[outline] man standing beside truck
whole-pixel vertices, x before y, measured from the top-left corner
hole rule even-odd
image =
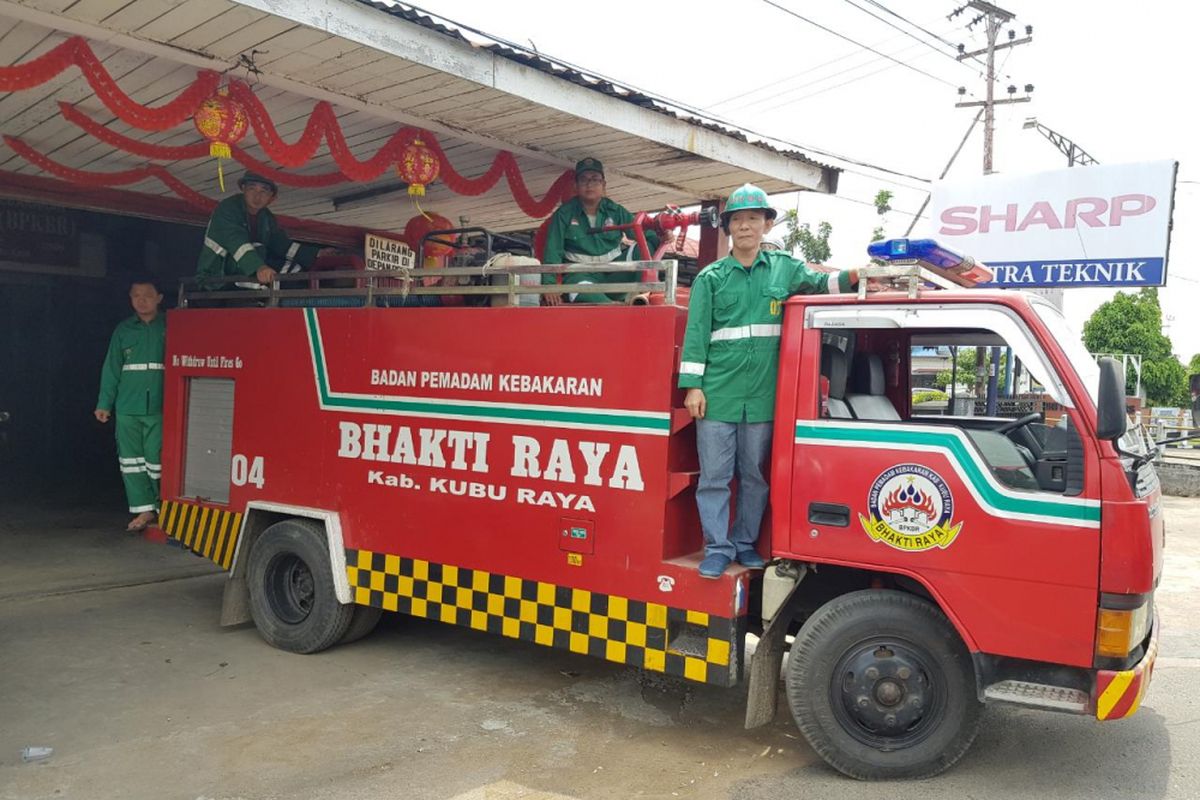
[[[159,506],[159,483],[161,468],[163,378],[165,366],[165,319],[158,308],[164,298],[151,280],[134,280],[129,295],[135,314],[120,323],[113,333],[101,372],[100,389],[94,415],[99,422],[106,423],[116,413],[116,435],[120,469],[125,488],[129,511],[135,515],[126,527],[129,532],[142,531],[155,520]]]
[[[698,569],[701,577],[718,578],[734,560],[750,568],[764,568],[765,561],[755,548],[768,498],[768,486],[763,473],[771,442],[783,304],[791,294],[850,292],[858,283],[857,269],[831,273],[817,272],[785,252],[762,250],[762,242],[777,215],[762,189],[747,183],[732,193],[721,216],[723,230],[731,239],[731,254],[705,267],[693,281],[678,386],[687,390],[685,405],[696,422],[700,475],[696,495],[705,541],[705,556]],[[738,478],[737,509],[730,524],[731,480]]]

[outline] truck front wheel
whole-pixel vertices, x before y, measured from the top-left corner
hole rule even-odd
[[[974,673],[969,653],[949,621],[935,606],[918,597],[897,591],[865,590],[842,595],[826,604],[805,622],[792,645],[787,681],[787,694],[795,722],[811,746],[827,763],[846,775],[859,779],[928,778],[947,769],[966,753],[977,734],[983,708],[976,695]]]
[[[274,647],[298,653],[313,653],[326,649],[341,640],[350,625],[356,606],[339,602],[334,588],[331,563],[324,531],[319,524],[307,519],[288,519],[271,525],[255,541],[250,554],[247,577],[250,594],[251,615],[261,636]]]

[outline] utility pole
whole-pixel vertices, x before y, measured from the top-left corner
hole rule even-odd
[[[959,62],[986,53],[986,99],[981,101],[961,102],[956,103],[957,108],[984,107],[984,139],[983,170],[985,175],[993,172],[995,105],[1029,102],[1033,84],[1025,84],[1025,97],[1015,97],[1017,86],[1008,85],[1009,98],[995,99],[995,55],[997,51],[1032,42],[1032,26],[1025,26],[1026,36],[1020,39],[1016,38],[1015,31],[1009,29],[1009,41],[1002,44],[996,44],[1001,29],[1015,18],[1014,14],[984,0],[971,0],[950,14],[948,18],[953,19],[969,8],[980,13],[967,25],[971,27],[982,22],[986,25],[987,48],[966,53],[964,45],[959,44]],[[958,90],[960,96],[967,94],[964,86]]]

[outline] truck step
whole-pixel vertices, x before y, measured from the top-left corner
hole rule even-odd
[[[1005,680],[986,687],[984,694],[986,699],[1072,713],[1087,713],[1090,706],[1090,699],[1087,693],[1076,689],[1017,680]]]

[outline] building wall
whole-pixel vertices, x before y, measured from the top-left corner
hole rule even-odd
[[[192,274],[204,233],[200,228],[111,215],[66,210],[0,201],[0,219],[14,224],[14,212],[36,220],[26,229],[0,228],[0,412],[8,412],[8,420],[0,423],[0,495],[57,502],[97,498],[120,508],[124,503],[116,462],[113,424],[101,425],[91,416],[97,397],[99,372],[113,327],[132,312],[127,298],[129,282],[136,275],[147,275],[159,282],[168,308],[172,305],[179,276]],[[25,236],[34,246],[21,247]]]

